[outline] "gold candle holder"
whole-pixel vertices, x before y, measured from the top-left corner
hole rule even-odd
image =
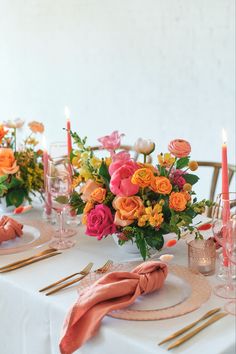
[[[215,244],[213,239],[203,240],[199,239],[195,239],[189,242],[188,243],[188,262],[189,268],[193,270],[198,271],[204,275],[209,275],[214,274],[215,270],[216,252]]]

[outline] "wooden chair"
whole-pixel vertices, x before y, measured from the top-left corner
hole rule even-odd
[[[200,167],[209,167],[213,169],[212,178],[211,182],[209,199],[212,201],[215,201],[216,188],[218,180],[219,180],[220,171],[222,167],[221,163],[204,161],[198,161],[199,168]],[[236,171],[236,166],[232,165],[228,165],[229,175],[229,184],[230,184]],[[212,216],[212,208],[209,208],[207,211],[207,216],[210,217]]]

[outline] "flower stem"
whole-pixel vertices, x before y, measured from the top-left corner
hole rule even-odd
[[[14,147],[16,153],[16,128],[14,128]]]
[[[148,155],[144,154],[144,163],[146,163],[146,160],[147,156]]]

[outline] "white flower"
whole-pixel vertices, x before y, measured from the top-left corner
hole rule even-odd
[[[174,255],[168,254],[163,254],[165,255],[162,255],[158,258],[162,261],[168,263],[174,258]]]
[[[21,128],[24,124],[24,120],[21,119],[21,118],[17,118],[13,120],[8,120],[3,122],[4,126],[6,126],[8,128]]]
[[[154,151],[155,147],[155,143],[153,141],[140,138],[139,138],[134,145],[134,148],[137,153],[141,153],[142,154],[147,155],[151,154]]]

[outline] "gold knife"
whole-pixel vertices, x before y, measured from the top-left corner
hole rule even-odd
[[[210,325],[224,317],[228,315],[227,313],[220,313],[218,314],[217,314],[211,318],[209,320],[186,335],[182,337],[178,340],[172,344],[167,348],[169,350],[174,348],[180,345],[188,340],[197,334],[205,328]]]
[[[192,323],[188,325],[174,333],[169,336],[163,340],[157,345],[159,345],[163,344],[175,338],[184,333],[193,327],[200,322],[206,319],[216,313],[220,311],[222,309],[220,308],[216,308],[209,311],[200,318]]]
[[[16,269],[18,269],[25,266],[29,265],[42,260],[55,256],[59,254],[61,254],[61,252],[53,252],[55,253],[48,254],[44,256],[31,260],[29,260],[23,263],[18,264],[2,270],[0,270],[0,273],[3,273],[12,271]]]

